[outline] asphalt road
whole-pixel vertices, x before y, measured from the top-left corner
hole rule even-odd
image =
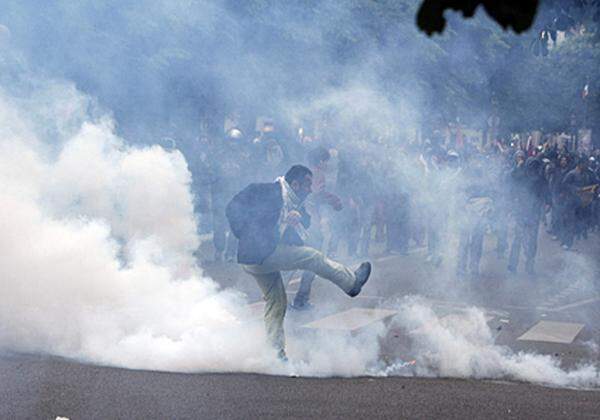
[[[557,418],[600,418],[600,392],[549,388],[529,384],[449,379],[391,378],[316,379],[279,377],[245,374],[182,374],[139,371],[92,366],[53,358],[19,355],[0,356],[0,419],[55,419],[60,416],[72,419],[98,419],[271,418],[440,418],[448,419],[483,418],[489,419],[524,418],[552,419]]]

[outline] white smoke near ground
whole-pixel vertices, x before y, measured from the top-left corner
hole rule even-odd
[[[582,365],[569,370],[561,367],[560,359],[551,356],[526,352],[515,352],[508,347],[495,344],[495,338],[489,326],[484,312],[476,308],[469,308],[464,314],[441,317],[434,312],[430,304],[421,298],[409,297],[400,307],[400,312],[396,322],[405,329],[412,342],[411,349],[416,356],[415,373],[421,376],[432,376],[485,379],[506,379],[531,382],[547,385],[582,388],[592,388],[600,386],[600,372],[597,366],[590,364]]]
[[[31,104],[20,110],[17,102],[2,94],[0,101],[2,134],[0,163],[1,225],[1,275],[3,282],[0,343],[5,348],[24,351],[44,352],[121,366],[179,370],[194,369],[228,370],[227,358],[244,361],[234,367],[243,370],[259,363],[245,354],[269,354],[263,347],[261,337],[240,326],[240,308],[244,308],[243,297],[232,291],[221,291],[194,266],[191,253],[197,246],[189,186],[189,175],[183,157],[177,152],[169,153],[158,147],[130,148],[114,135],[109,120],[84,121],[72,137],[63,139],[58,157],[51,157],[45,151],[43,140],[36,137],[22,116],[32,114]],[[66,105],[59,96],[55,103],[58,109]]]

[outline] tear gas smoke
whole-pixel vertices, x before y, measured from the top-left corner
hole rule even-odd
[[[249,314],[245,297],[233,290],[221,290],[195,266],[192,254],[198,244],[189,188],[190,176],[182,156],[178,151],[168,152],[157,146],[131,147],[115,136],[111,122],[106,118],[85,121],[69,136],[61,139],[60,151],[53,158],[27,124],[33,103],[23,106],[3,93],[0,99],[2,138],[0,145],[1,259],[0,270],[4,290],[0,312],[0,347],[11,350],[47,353],[98,363],[134,368],[182,371],[249,371],[285,374],[288,370],[277,363],[274,352],[267,347],[260,323],[248,324]],[[300,342],[295,345],[297,354],[305,354],[305,361],[293,369],[312,375],[358,375],[364,373],[366,365],[377,358],[376,339],[351,342],[344,338],[316,337],[310,347]],[[72,104],[70,94],[45,104],[55,114]],[[344,349],[344,358],[335,356],[336,350]]]
[[[509,348],[495,344],[492,332],[487,324],[484,312],[476,308],[471,308],[462,316],[453,316],[451,320],[442,318],[435,314],[428,303],[418,298],[408,298],[401,308],[398,321],[408,332],[412,340],[412,349],[416,355],[416,375],[468,378],[509,379],[549,385],[589,388],[600,386],[600,372],[597,367],[591,364],[583,365],[570,370],[561,368],[559,359],[551,356],[524,352],[515,353]]]
[[[309,340],[292,338],[291,351],[300,361],[287,368],[276,363],[273,352],[265,346],[261,326],[248,328],[245,298],[233,290],[221,290],[191,263],[191,252],[197,244],[189,188],[189,175],[180,152],[166,152],[159,147],[130,147],[114,135],[110,120],[85,121],[71,137],[62,139],[62,148],[54,159],[44,152],[43,142],[31,132],[23,115],[31,111],[4,94],[0,98],[2,136],[0,159],[1,212],[0,267],[4,291],[0,308],[0,343],[4,349],[54,354],[96,363],[135,368],[180,371],[248,371],[272,373],[295,373],[318,376],[381,375],[396,373],[379,365],[377,338],[386,333],[383,325],[357,338],[318,336]],[[487,378],[507,378],[565,386],[598,386],[598,372],[592,365],[565,372],[551,357],[511,351],[495,344],[481,311],[472,308],[457,324],[444,324],[426,302],[413,299],[402,303],[397,321],[413,337],[418,375]],[[58,108],[64,98],[55,98]]]
[[[207,354],[219,355],[218,347],[231,345],[230,356],[238,349],[249,349],[260,340],[248,340],[247,334],[233,322],[241,297],[232,292],[221,292],[190,263],[197,241],[189,191],[189,177],[183,157],[177,152],[167,153],[158,147],[129,148],[114,135],[110,123],[105,120],[84,122],[72,137],[63,139],[61,151],[53,158],[44,153],[43,141],[30,131],[23,116],[32,113],[31,103],[24,108],[3,93],[1,100],[3,133],[1,145],[2,237],[2,278],[6,292],[0,310],[2,322],[0,341],[4,348],[43,352],[132,367],[185,369],[190,357],[204,359],[204,369],[220,365]],[[56,98],[50,106],[56,111],[69,104],[70,98]],[[216,326],[224,327],[222,337],[212,336]],[[251,364],[252,358],[240,357]]]
[[[470,378],[506,378],[560,386],[599,387],[598,369],[590,364],[566,371],[554,357],[518,352],[496,344],[482,311],[474,308],[448,322],[438,316],[426,299],[412,298],[400,303],[393,325],[402,328],[410,338],[417,364],[382,364],[378,340],[389,331],[382,323],[353,338],[328,334],[288,338],[293,364],[284,367],[266,345],[262,324],[251,322],[246,297],[233,289],[222,289],[196,266],[193,252],[198,248],[197,221],[194,216],[188,164],[182,153],[151,144],[163,134],[153,131],[158,120],[183,136],[198,137],[197,114],[187,120],[185,113],[196,106],[206,113],[213,95],[249,97],[250,106],[276,107],[293,122],[327,111],[332,113],[345,149],[359,155],[373,147],[365,132],[379,143],[392,137],[380,162],[366,162],[364,168],[386,163],[388,186],[408,188],[422,208],[446,209],[445,217],[453,233],[474,223],[454,206],[459,187],[469,179],[455,169],[424,177],[422,161],[405,149],[407,133],[419,127],[418,112],[426,103],[414,78],[419,48],[428,41],[419,36],[401,51],[405,60],[396,68],[407,76],[394,95],[385,95],[372,67],[379,69],[399,60],[387,48],[366,46],[361,61],[342,68],[320,49],[304,52],[304,64],[290,72],[278,71],[275,77],[287,78],[290,92],[302,90],[301,74],[322,94],[296,100],[286,91],[283,98],[264,97],[274,72],[269,53],[245,52],[241,41],[191,60],[186,51],[221,35],[224,26],[230,39],[244,39],[244,30],[219,2],[204,2],[199,13],[188,13],[182,6],[162,4],[143,11],[131,3],[117,21],[88,6],[61,5],[51,9],[53,20],[67,14],[75,17],[64,31],[36,17],[38,33],[25,24],[0,28],[0,98],[0,276],[3,290],[0,299],[0,349],[44,353],[121,367],[191,372],[234,371],[330,376],[410,374]],[[111,31],[122,35],[124,26],[135,43],[158,46],[144,57],[106,32],[88,32],[74,21],[87,27],[97,12]],[[353,19],[340,2],[328,1],[321,6],[325,21],[299,32],[321,43],[333,9],[349,22]],[[565,283],[573,272],[592,290],[593,265],[583,256],[576,256],[555,277]],[[445,262],[435,280],[441,285],[456,264],[454,252],[459,235],[454,234],[437,250]],[[10,1],[8,16],[15,22],[27,23],[32,6]],[[191,67],[209,81],[218,74],[217,93],[185,77]],[[332,74],[340,76],[336,83],[321,87],[321,77]],[[155,28],[165,15],[170,29],[167,35]],[[26,52],[7,49],[13,38],[25,46]],[[67,45],[66,39],[73,42],[64,61],[56,51]],[[40,64],[53,78],[29,70]],[[40,39],[46,35],[57,42],[45,48]],[[196,89],[202,91],[200,97],[185,96]],[[189,35],[199,27],[199,42]],[[460,297],[465,291],[459,288],[451,292]],[[119,133],[135,133],[125,139]]]

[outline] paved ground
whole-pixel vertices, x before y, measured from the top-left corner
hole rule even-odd
[[[240,374],[179,374],[135,371],[85,365],[72,361],[32,355],[0,355],[0,418],[41,418],[54,419],[59,416],[71,418],[192,418],[377,417],[400,418],[600,418],[600,392],[558,389],[520,383],[443,379],[396,378],[309,379]],[[486,249],[481,278],[474,282],[454,278],[451,257],[439,268],[426,263],[424,249],[414,248],[408,256],[384,255],[375,251],[373,277],[359,299],[349,299],[333,286],[322,280],[315,282],[313,302],[318,310],[299,314],[290,313],[286,326],[291,331],[308,326],[341,325],[338,317],[348,313],[354,322],[371,309],[393,311],[398,300],[409,293],[427,297],[439,316],[456,314],[473,305],[483,308],[498,342],[514,349],[550,354],[560,358],[565,366],[572,366],[582,361],[598,363],[598,351],[589,343],[600,342],[600,290],[597,286],[599,240],[595,237],[579,245],[580,251],[574,254],[563,251],[545,235],[541,234],[537,279],[507,277],[504,260],[498,260],[491,248]],[[234,263],[206,264],[206,272],[224,286],[237,288],[246,292],[250,302],[255,302],[259,323],[261,301],[257,286]],[[410,357],[410,347],[391,330],[383,346],[381,358],[390,360]],[[540,326],[546,328],[535,340],[519,340],[523,334],[533,335]],[[371,323],[353,323],[351,328],[369,328]],[[298,284],[292,279],[287,289],[293,293]]]
[[[91,366],[49,358],[5,355],[0,360],[0,419],[55,419],[60,416],[72,419],[96,419],[273,418],[440,418],[448,419],[481,418],[495,419],[506,418],[600,418],[600,393],[593,391],[579,391],[547,388],[525,384],[462,380],[399,378],[309,379],[237,374],[181,374],[135,371]]]

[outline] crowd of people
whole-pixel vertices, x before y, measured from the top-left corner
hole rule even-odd
[[[517,273],[522,255],[524,272],[534,275],[540,225],[567,250],[573,250],[574,242],[600,227],[600,208],[597,191],[600,168],[600,150],[576,151],[567,143],[548,136],[537,141],[498,140],[482,145],[481,141],[453,141],[437,131],[420,141],[404,141],[383,136],[369,137],[367,130],[349,134],[310,136],[302,130],[290,138],[283,138],[272,122],[266,122],[257,135],[247,135],[239,128],[231,128],[219,139],[200,138],[189,151],[187,158],[192,172],[196,206],[204,230],[212,232],[216,261],[234,261],[237,246],[236,239],[229,231],[224,209],[233,195],[252,182],[269,182],[282,175],[291,165],[300,163],[309,167],[313,174],[312,194],[307,200],[307,208],[312,218],[307,243],[331,257],[367,257],[372,251],[372,242],[383,242],[387,253],[406,254],[411,246],[426,248],[428,262],[438,267],[445,258],[453,265],[459,278],[478,278],[484,240],[495,240],[495,251],[499,259],[505,259],[509,275]],[[296,304],[300,307],[307,302],[313,275],[305,273]]]

